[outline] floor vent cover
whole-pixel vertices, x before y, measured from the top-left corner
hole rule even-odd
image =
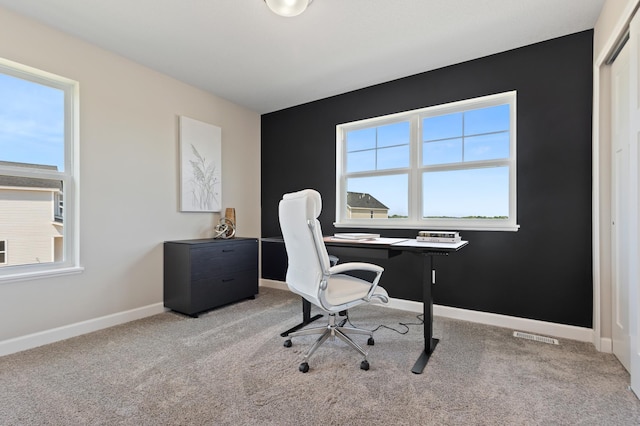
[[[522,332],[514,331],[513,334],[514,337],[526,339],[550,344],[559,345],[559,341],[556,339]]]

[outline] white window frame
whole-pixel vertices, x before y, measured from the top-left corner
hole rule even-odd
[[[516,122],[517,112],[516,107],[517,91],[502,93],[445,104],[348,123],[336,125],[336,214],[335,227],[405,229],[442,229],[465,230],[517,231],[520,227],[517,223],[517,184]],[[500,105],[510,104],[509,158],[505,159],[479,161],[431,166],[422,166],[422,120],[427,117],[454,113]],[[436,170],[441,171],[492,167],[505,166],[509,168],[509,215],[507,219],[472,219],[452,218],[422,219],[422,173],[426,170]],[[411,122],[410,143],[410,167],[367,172],[346,173],[346,134],[351,131],[395,123],[401,121]],[[363,177],[389,175],[394,174],[408,174],[408,218],[365,219],[357,218],[348,218],[346,200],[347,194],[346,185],[348,177]]]
[[[0,165],[0,174],[13,176],[55,180],[63,182],[65,205],[63,213],[64,221],[63,233],[64,243],[64,260],[60,262],[51,262],[36,264],[6,266],[0,269],[0,282],[10,282],[42,277],[72,274],[81,272],[79,253],[79,139],[79,82],[5,59],[0,58],[0,73],[59,89],[64,92],[64,171],[56,171],[34,168],[4,166]]]
[[[0,248],[0,254],[3,254],[4,260],[0,260],[0,265],[7,264],[8,262],[8,244],[7,240],[0,240],[0,243],[3,243],[1,247]]]

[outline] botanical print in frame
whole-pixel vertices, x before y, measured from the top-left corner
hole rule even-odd
[[[180,116],[180,161],[181,193],[180,210],[187,212],[221,212],[221,128],[213,125],[192,119],[184,116]]]

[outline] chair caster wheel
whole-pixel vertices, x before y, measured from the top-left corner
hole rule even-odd
[[[374,337],[370,337],[367,342],[367,345],[373,346],[375,343],[374,339],[372,338]]]
[[[287,341],[286,339],[283,345],[285,347],[290,347],[292,346],[292,342],[291,339],[287,339]]]
[[[369,370],[370,366],[367,360],[363,360],[360,365],[360,368],[363,370]]]
[[[306,362],[304,362],[300,364],[299,369],[302,373],[305,373],[309,371],[309,364]]]

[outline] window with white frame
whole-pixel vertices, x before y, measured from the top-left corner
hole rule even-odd
[[[0,265],[6,264],[7,262],[7,244],[6,240],[0,240]]]
[[[0,280],[20,279],[32,276],[68,273],[79,269],[76,197],[78,185],[77,161],[77,110],[78,86],[77,82],[0,58],[0,243],[0,276]],[[11,244],[11,257],[7,256],[7,245]],[[64,194],[65,208],[61,208]]]
[[[344,124],[337,125],[336,223],[336,227],[496,230],[517,230],[516,211],[516,92],[514,91]]]

